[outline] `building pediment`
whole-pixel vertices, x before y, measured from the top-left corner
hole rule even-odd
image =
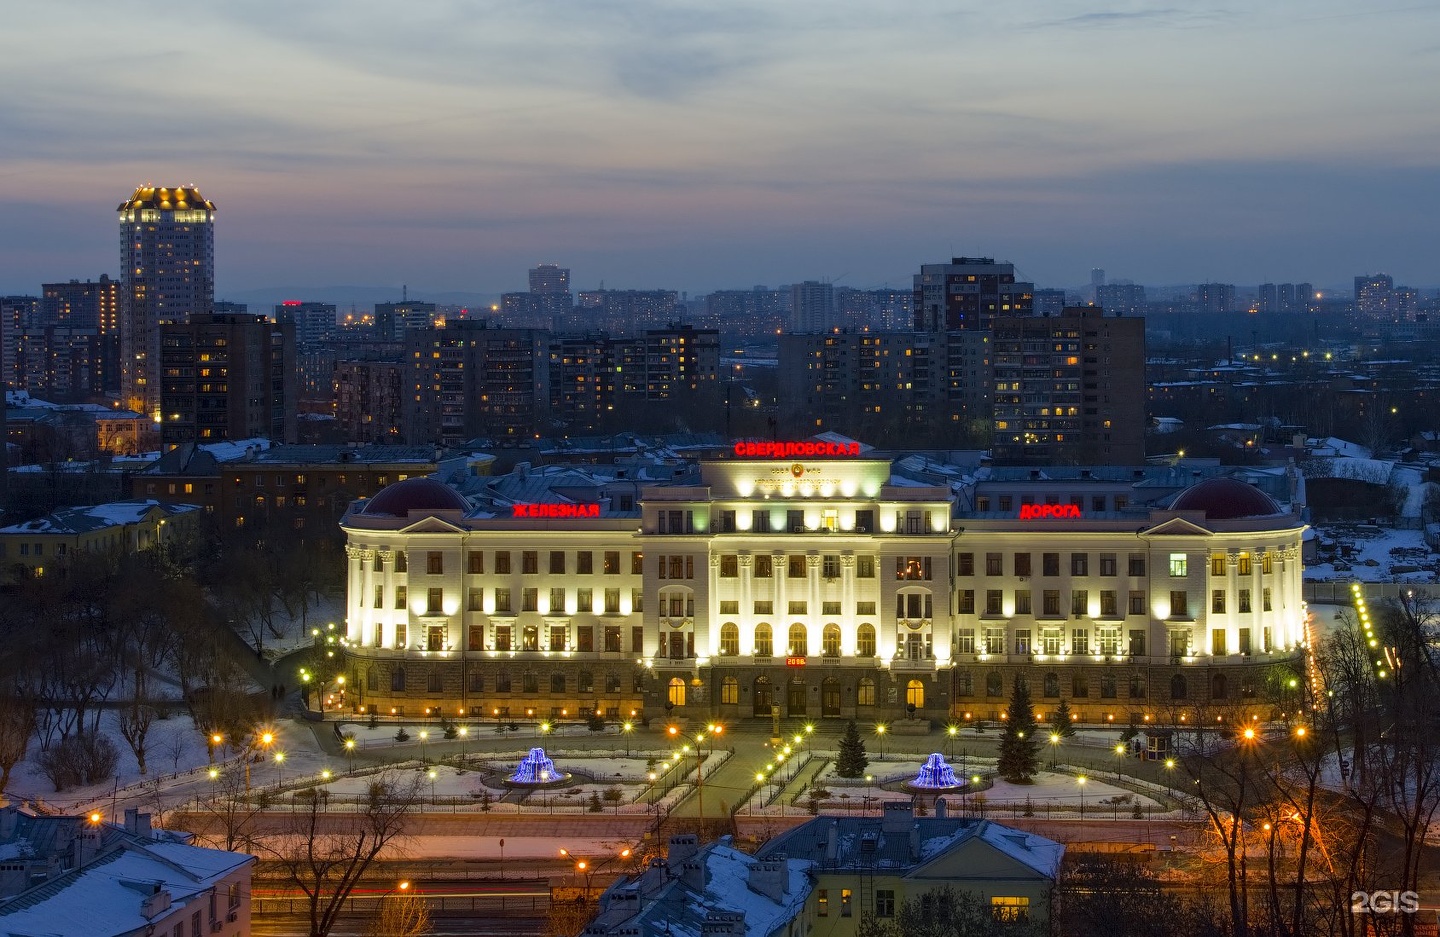
[[[1214,532],[1182,517],[1173,517],[1140,532],[1144,536],[1208,536]]]
[[[465,533],[465,528],[433,516],[427,516],[401,529],[401,534],[449,533]]]

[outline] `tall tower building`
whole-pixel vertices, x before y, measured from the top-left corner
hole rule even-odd
[[[541,264],[529,270],[529,292],[538,294],[551,293],[570,293],[570,270],[554,264]]]
[[[160,415],[160,384],[158,372],[161,323],[185,323],[191,315],[208,315],[213,311],[214,283],[213,227],[216,207],[193,187],[170,188],[140,186],[118,209],[120,228],[121,288],[119,318],[122,399],[128,407],[151,417]]]
[[[839,324],[836,315],[835,294],[832,284],[815,281],[805,281],[791,286],[792,305],[789,331],[797,333],[811,333],[828,331]]]
[[[1016,282],[1013,264],[996,262],[992,257],[958,257],[945,264],[923,264],[920,273],[913,278],[916,331],[933,332],[989,330],[996,317],[1028,316],[1033,313],[1035,288],[1031,282]]]
[[[1362,317],[1374,320],[1382,320],[1391,318],[1394,311],[1392,301],[1393,277],[1383,273],[1373,275],[1355,276],[1354,281],[1355,309],[1357,313]]]
[[[1138,317],[1106,317],[1099,307],[1067,307],[1059,318],[999,318],[994,323],[993,376],[994,457],[1000,464],[1081,464],[1137,465],[1144,463],[1145,391],[1145,319]]]
[[[262,314],[195,314],[182,323],[167,323],[160,327],[160,402],[163,408],[161,435],[166,448],[186,442],[205,443],[262,436],[277,442],[295,443],[297,435],[297,405],[295,327],[292,322],[272,322]]]

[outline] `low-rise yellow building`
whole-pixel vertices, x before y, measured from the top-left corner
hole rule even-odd
[[[760,860],[782,857],[809,861],[811,886],[804,908],[802,933],[816,937],[849,937],[858,933],[863,919],[870,916],[882,921],[895,917],[905,901],[923,901],[926,895],[948,887],[975,895],[997,921],[1030,921],[1042,926],[1049,920],[1052,891],[1057,880],[1065,847],[1058,842],[979,818],[946,816],[942,800],[933,816],[915,816],[911,802],[888,802],[881,817],[821,816],[768,841],[755,857]]]
[[[0,565],[5,581],[13,581],[22,576],[43,576],[80,553],[137,553],[163,542],[190,535],[201,512],[196,505],[162,503],[154,500],[126,500],[99,505],[65,508],[39,518],[0,528]]]

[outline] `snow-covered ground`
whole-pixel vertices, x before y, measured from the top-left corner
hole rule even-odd
[[[1434,583],[1437,579],[1436,569],[1440,566],[1440,554],[1433,553],[1424,543],[1421,530],[1384,528],[1365,530],[1357,526],[1338,526],[1317,528],[1322,537],[1351,547],[1349,555],[1339,555],[1332,561],[1307,565],[1304,578],[1314,581],[1342,580],[1346,581]],[[1418,567],[1417,572],[1394,571],[1398,567]]]

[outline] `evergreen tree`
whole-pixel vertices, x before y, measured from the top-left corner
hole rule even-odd
[[[845,778],[858,778],[863,776],[868,765],[868,761],[864,743],[860,735],[855,721],[851,720],[847,725],[845,732],[840,742],[836,768],[836,775]]]
[[[1029,783],[1039,769],[1037,728],[1027,683],[1018,673],[1014,679],[1011,699],[1007,711],[1008,715],[1000,742],[997,770],[1001,776],[1014,783]]]
[[[1054,714],[1051,721],[1051,731],[1063,739],[1067,739],[1074,736],[1075,732],[1071,716],[1068,700],[1062,700]]]

